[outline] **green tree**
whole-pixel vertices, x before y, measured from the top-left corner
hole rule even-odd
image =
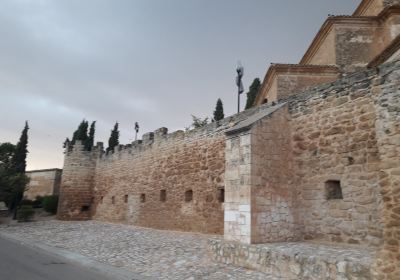
[[[24,173],[26,169],[26,159],[28,151],[27,149],[28,141],[28,131],[29,129],[28,122],[26,122],[20,138],[19,141],[16,146],[14,155],[12,160],[16,172],[19,173]]]
[[[214,119],[212,120],[217,121],[221,120],[225,117],[224,116],[223,104],[220,98],[218,98],[216,105],[216,107],[214,113]]]
[[[75,132],[74,131],[71,143],[73,146],[77,140],[80,140],[84,146],[86,142],[87,144],[88,138],[88,121],[84,120],[82,120],[82,121]]]
[[[114,150],[115,147],[119,145],[119,137],[118,122],[116,122],[112,131],[110,137],[108,141],[108,145],[107,152]]]
[[[95,122],[94,120],[91,124],[89,131],[89,133],[85,143],[85,150],[90,151],[91,151],[94,145],[95,129],[96,120]]]
[[[7,142],[8,143],[0,143],[0,166],[6,167],[9,168],[11,167],[14,154],[16,149],[15,145],[12,144]]]
[[[13,159],[15,152],[16,146],[10,143],[1,143],[0,146],[0,201],[5,201],[8,207],[9,204],[10,194],[12,190],[12,186],[10,184],[10,178],[15,172],[13,165]]]
[[[27,121],[21,135],[19,141],[15,147],[13,154],[11,155],[12,148],[8,143],[2,145],[3,152],[1,157],[2,159],[0,167],[0,176],[1,178],[0,187],[3,198],[10,210],[13,210],[13,219],[16,219],[17,209],[22,199],[25,188],[29,180],[25,174],[26,166],[26,159],[28,151],[27,149],[28,143],[28,133],[29,127]]]
[[[10,210],[15,210],[22,197],[25,187],[29,180],[27,176],[23,173],[19,173],[16,171],[15,164],[16,145],[9,143],[2,143],[0,146],[0,201],[4,201]]]
[[[208,124],[208,117],[207,117],[203,119],[200,118],[193,115],[191,115],[192,117],[192,124],[191,126],[196,129],[197,128],[203,127]]]
[[[246,104],[245,109],[247,109],[251,108],[254,104],[256,98],[258,94],[261,87],[261,82],[259,78],[255,78],[249,88],[249,92],[247,92],[247,100]]]

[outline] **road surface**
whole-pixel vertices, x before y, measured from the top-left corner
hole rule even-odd
[[[85,280],[109,280],[113,279],[91,270],[77,263],[72,262],[59,256],[51,254],[45,251],[20,244],[16,241],[12,241],[0,237],[0,280]]]

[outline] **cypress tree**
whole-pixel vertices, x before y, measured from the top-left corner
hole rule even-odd
[[[261,82],[259,78],[255,78],[249,88],[249,92],[247,92],[247,100],[246,104],[245,109],[248,109],[252,107],[258,94],[261,87]]]
[[[77,140],[80,140],[85,146],[88,141],[88,121],[82,120],[82,121],[75,132],[73,134],[72,140],[71,142],[73,146]]]
[[[27,120],[24,128],[22,131],[19,141],[16,146],[15,153],[13,159],[13,164],[16,172],[19,173],[25,173],[26,167],[26,159],[28,151],[27,149],[28,141],[28,132],[29,128]]]
[[[223,104],[220,98],[218,98],[216,105],[216,107],[214,113],[214,121],[218,121],[224,118]]]
[[[108,141],[108,145],[107,152],[114,150],[115,147],[119,145],[119,137],[118,122],[116,122],[112,131],[110,137]]]
[[[29,128],[27,120],[24,128],[22,131],[20,139],[16,146],[14,155],[12,160],[13,164],[13,168],[15,173],[11,178],[12,182],[11,184],[12,188],[10,191],[10,199],[9,204],[10,210],[13,210],[13,219],[16,219],[17,209],[23,197],[24,190],[26,185],[29,181],[25,175],[26,165],[26,159],[28,151],[27,149],[28,141],[28,132]]]
[[[93,121],[91,124],[89,131],[89,134],[86,140],[85,146],[85,150],[90,151],[92,150],[92,148],[94,145],[95,129],[95,125],[96,121]]]

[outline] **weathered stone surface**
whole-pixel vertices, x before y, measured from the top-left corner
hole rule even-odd
[[[41,170],[26,171],[26,174],[30,180],[28,185],[24,193],[24,197],[27,199],[34,200],[38,196],[54,195],[58,195],[61,182],[61,178],[62,170],[60,169],[45,169]]]
[[[371,268],[375,255],[375,251],[370,249],[349,248],[338,246],[317,244],[300,242],[292,243],[278,243],[258,245],[250,245],[224,241],[216,239],[210,239],[208,243],[209,250],[214,260],[229,264],[236,265],[253,269],[267,273],[278,279],[299,280],[318,280],[323,279],[327,280],[346,279],[361,279],[365,280],[370,279],[376,279],[376,274]]]

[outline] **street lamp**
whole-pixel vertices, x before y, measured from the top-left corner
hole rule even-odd
[[[236,83],[236,84],[238,88],[238,114],[240,111],[240,94],[244,92],[243,83],[242,84],[242,79],[244,72],[244,68],[239,61],[236,71],[237,72]]]

